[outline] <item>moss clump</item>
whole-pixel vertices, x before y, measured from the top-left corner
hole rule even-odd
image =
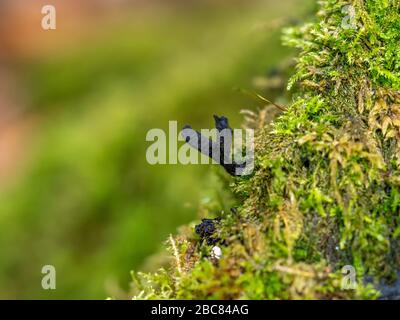
[[[230,184],[230,190],[238,205],[235,211],[222,215],[215,237],[222,240],[222,258],[218,260],[209,259],[210,246],[196,238],[192,227],[188,227],[178,236],[168,240],[174,262],[167,268],[155,274],[135,274],[133,296],[142,298],[221,299],[378,298],[380,293],[372,286],[380,281],[393,281],[400,266],[400,169],[400,17],[400,2],[396,0],[351,0],[355,13],[352,28],[343,28],[344,15],[342,9],[348,2],[337,0],[320,1],[320,9],[314,21],[285,31],[284,42],[300,50],[295,73],[288,85],[296,88],[291,105],[272,123],[259,125],[256,134],[256,165],[254,174],[246,178],[235,178]],[[355,290],[343,290],[341,269],[346,264],[356,268],[358,284]],[[366,278],[373,279],[369,286],[364,283]]]

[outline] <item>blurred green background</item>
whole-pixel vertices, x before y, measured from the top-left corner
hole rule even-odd
[[[188,123],[199,128],[212,127],[212,114],[227,115],[233,127],[241,126],[240,110],[244,108],[254,109],[258,104],[233,89],[237,87],[252,89],[255,77],[262,77],[289,53],[280,43],[280,25],[284,17],[297,17],[306,11],[305,1],[295,0],[233,1],[90,1],[84,5],[76,1],[54,1],[57,9],[57,31],[40,30],[40,9],[43,2],[31,0],[17,6],[14,1],[0,5],[0,14],[5,18],[0,26],[0,87],[0,179],[0,298],[103,299],[110,295],[122,297],[129,284],[131,269],[140,270],[146,258],[162,248],[162,242],[180,225],[198,218],[198,207],[210,197],[219,197],[214,172],[209,166],[152,166],[147,164],[145,156],[149,144],[145,140],[147,130],[154,128],[168,129],[168,120],[177,120],[180,127]],[[57,269],[57,290],[43,290],[41,286],[41,267],[50,264]]]

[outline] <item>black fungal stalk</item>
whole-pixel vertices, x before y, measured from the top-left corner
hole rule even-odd
[[[247,167],[247,162],[237,163],[232,159],[232,147],[233,131],[229,126],[227,117],[214,115],[215,127],[218,131],[217,138],[215,142],[201,134],[201,133],[191,128],[191,126],[187,125],[183,128],[182,134],[188,144],[200,152],[214,160],[219,164],[232,176],[240,176],[243,169]],[[219,149],[219,153],[214,151]]]

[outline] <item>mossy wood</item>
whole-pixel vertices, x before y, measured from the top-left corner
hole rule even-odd
[[[400,268],[400,169],[400,0],[356,0],[352,1],[326,0],[319,2],[319,10],[314,20],[301,26],[288,28],[284,32],[284,43],[299,49],[295,72],[288,84],[293,93],[292,101],[283,113],[271,123],[264,122],[264,117],[253,118],[257,124],[255,153],[256,163],[254,174],[250,177],[234,178],[228,184],[238,209],[222,215],[214,239],[221,239],[222,257],[217,262],[209,257],[211,246],[196,236],[193,226],[185,227],[181,234],[168,240],[173,263],[154,274],[134,273],[133,297],[148,299],[325,299],[378,298],[380,294],[377,288],[378,283],[394,281]],[[346,265],[354,266],[357,273],[357,285],[354,291],[343,288],[342,268]],[[350,4],[354,8],[353,25],[348,27],[343,7]]]

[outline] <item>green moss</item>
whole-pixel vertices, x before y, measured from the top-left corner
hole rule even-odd
[[[166,275],[159,281],[160,275],[146,275],[152,284],[141,287],[140,298],[219,299],[258,299],[377,298],[380,294],[370,285],[364,285],[363,281],[367,276],[375,282],[394,279],[399,268],[400,202],[400,62],[398,46],[400,42],[400,2],[396,0],[355,0],[351,2],[355,10],[354,27],[349,29],[342,27],[344,16],[342,8],[349,3],[338,0],[320,1],[320,9],[314,22],[285,30],[284,42],[299,49],[296,70],[288,85],[293,89],[293,101],[271,125],[263,124],[256,133],[256,171],[251,177],[234,179],[230,184],[232,196],[238,203],[238,213],[223,214],[218,237],[224,239],[222,259],[216,261],[207,256],[211,249],[197,239],[189,227],[177,237],[169,239],[174,262],[160,273]],[[341,267],[352,264],[357,270],[358,285],[356,290],[341,290]]]

